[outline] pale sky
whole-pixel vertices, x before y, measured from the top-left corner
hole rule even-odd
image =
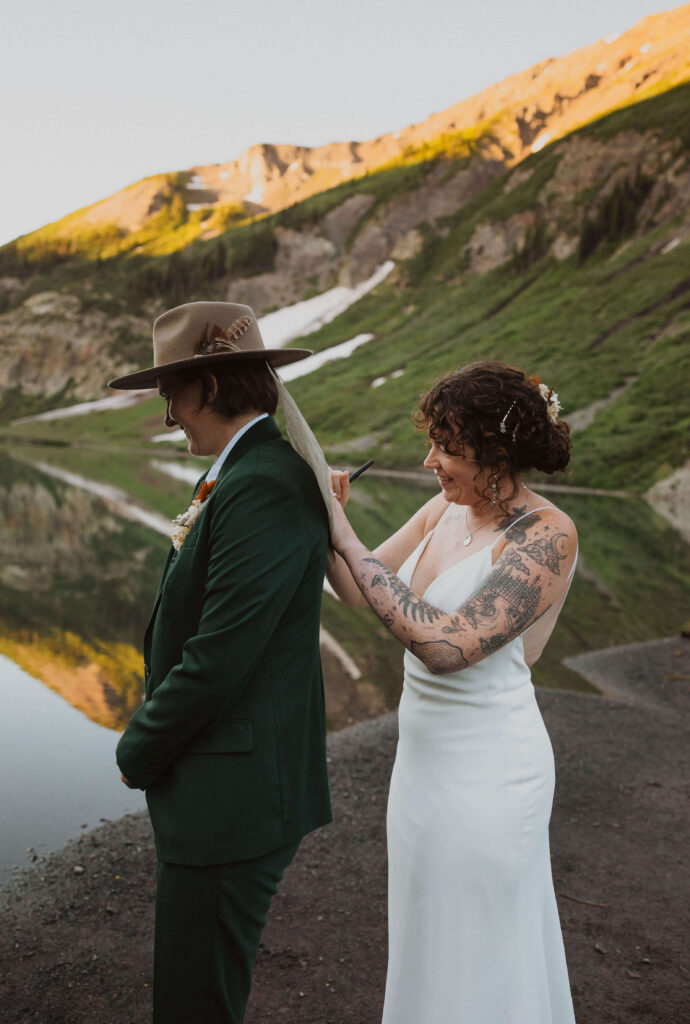
[[[423,120],[507,76],[547,58],[561,56],[610,34],[621,33],[647,15],[681,5],[653,0],[445,0],[196,0],[17,0],[4,6],[0,42],[0,244],[101,199],[148,175],[233,159],[249,146],[262,141],[316,145],[339,140],[366,139]]]

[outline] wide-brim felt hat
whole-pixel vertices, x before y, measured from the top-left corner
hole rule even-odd
[[[234,362],[264,360],[277,367],[298,361],[312,355],[311,349],[267,349],[264,344],[254,312],[249,306],[225,302],[192,302],[174,308],[164,313],[155,320],[153,327],[153,347],[154,365],[149,368],[116,378],[109,382],[109,387],[116,389],[133,390],[152,388],[160,377],[189,368],[199,369]]]

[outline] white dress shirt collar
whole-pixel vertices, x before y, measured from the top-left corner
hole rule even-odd
[[[261,420],[268,417],[268,413],[263,413],[248,422],[237,431],[230,440],[211,467],[206,476],[206,484],[215,481],[224,462],[233,448],[243,435],[257,423]]]

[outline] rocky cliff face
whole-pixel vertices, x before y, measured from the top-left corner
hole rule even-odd
[[[480,157],[448,178],[448,169],[440,165],[429,174],[421,185],[380,205],[373,217],[367,217],[376,200],[373,195],[362,193],[348,198],[318,221],[297,230],[276,227],[273,231],[277,246],[274,271],[265,274],[232,280],[227,298],[239,295],[260,314],[269,309],[290,304],[302,298],[308,281],[319,292],[336,285],[354,286],[369,278],[381,264],[390,259],[395,261],[409,259],[417,253],[422,241],[421,226],[453,213],[471,199],[479,195],[505,168],[500,160]]]
[[[113,317],[96,309],[84,311],[77,296],[49,291],[31,295],[18,307],[0,317],[0,393],[19,392],[26,397],[50,399],[69,390],[70,401],[88,400],[103,394],[105,383],[121,366],[126,373],[132,365],[123,355],[117,356],[116,343],[123,335],[146,336],[151,329],[148,321],[126,314]]]

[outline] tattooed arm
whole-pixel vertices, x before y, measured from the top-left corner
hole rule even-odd
[[[391,633],[435,674],[454,672],[475,664],[502,647],[525,630],[561,598],[567,585],[567,572],[574,557],[576,546],[575,530],[569,519],[554,508],[523,521],[507,533],[505,546],[489,574],[469,598],[454,612],[447,613],[429,604],[407,587],[392,571],[361,544],[342,514],[338,516],[339,525],[335,539],[336,546],[345,560],[363,596]]]
[[[374,550],[373,554],[384,563],[396,571],[419,544],[427,533],[435,526],[447,506],[443,495],[437,495],[428,501],[398,530]],[[329,562],[326,573],[328,581],[340,600],[345,604],[366,606],[366,601],[355,582],[348,567],[340,555],[336,553],[335,559]],[[334,497],[333,505],[338,504],[344,508],[348,501],[350,490],[347,472],[341,472],[330,470],[331,487]]]

